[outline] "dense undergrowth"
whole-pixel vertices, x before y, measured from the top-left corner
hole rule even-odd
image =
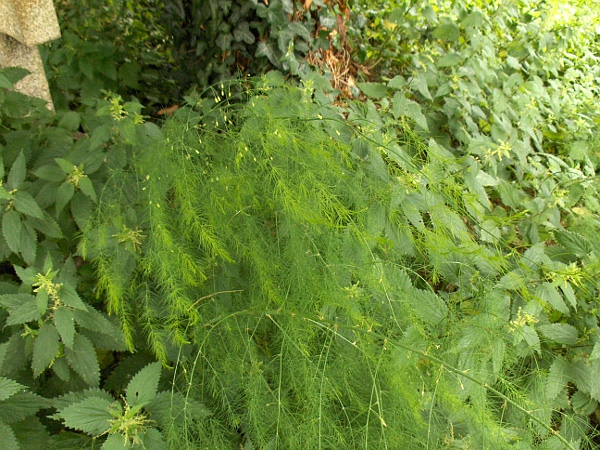
[[[565,6],[554,2],[357,2],[349,13],[346,2],[224,2],[191,2],[179,10],[176,3],[112,1],[84,16],[80,9],[100,2],[60,2],[64,39],[43,50],[57,111],[54,116],[39,102],[9,90],[24,73],[16,68],[0,70],[1,229],[0,336],[0,441],[6,449],[138,448],[243,449],[308,448],[323,449],[382,448],[597,449],[600,418],[600,345],[598,341],[598,213],[597,13],[588,4]],[[159,127],[140,114],[144,107],[181,103],[179,82],[196,78],[201,84],[221,80],[205,91],[188,90],[184,105]],[[198,25],[187,30],[199,46],[195,55],[172,29],[180,20]],[[241,68],[264,76],[226,81]],[[219,37],[218,49],[200,46],[203,35]],[[261,54],[265,63],[244,67],[244,59]],[[197,15],[213,22],[207,29],[191,19]],[[180,72],[167,67],[189,56]],[[163,29],[157,17],[171,17]]]

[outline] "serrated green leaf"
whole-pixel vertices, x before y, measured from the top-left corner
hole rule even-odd
[[[38,377],[42,373],[49,367],[56,356],[60,347],[60,340],[58,332],[54,326],[46,323],[39,330],[34,342],[32,364],[32,366],[34,377]]]
[[[58,165],[64,174],[70,174],[74,172],[75,169],[76,171],[77,166],[71,162],[63,158],[55,158],[55,161]],[[63,178],[64,180],[64,175]]]
[[[13,204],[16,210],[28,216],[37,218],[39,219],[43,219],[44,215],[42,210],[39,206],[35,200],[29,193],[22,191],[17,191],[14,196]]]
[[[131,406],[142,405],[151,401],[156,395],[162,368],[161,362],[156,362],[148,365],[138,372],[132,379],[128,385],[126,391],[126,396],[127,404]]]
[[[85,229],[85,228],[90,217],[91,217],[93,205],[90,199],[84,195],[80,192],[77,192],[74,196],[71,202],[71,210],[74,219],[80,229]]]
[[[49,407],[49,402],[45,399],[28,391],[26,392],[18,392],[0,404],[0,420],[10,424],[18,422],[28,417],[32,416],[40,409]]]
[[[37,310],[40,316],[40,317],[44,316],[47,311],[48,307],[49,297],[48,292],[44,289],[39,289],[36,294],[36,304]]]
[[[564,314],[568,316],[570,312],[568,307],[564,301],[561,295],[556,288],[551,283],[544,282],[538,286],[535,292],[536,296],[542,300],[542,301],[546,302],[554,308]]]
[[[20,189],[26,177],[26,161],[23,152],[20,152],[19,155],[14,162],[9,173],[7,180],[7,186],[9,190]]]
[[[34,228],[43,233],[48,237],[53,238],[59,239],[63,237],[61,230],[58,224],[49,214],[44,211],[44,215],[43,219],[31,218],[27,219],[26,223],[30,224]]]
[[[364,94],[371,97],[378,99],[384,98],[387,94],[387,88],[384,84],[380,83],[368,82],[360,82],[356,84]]]
[[[528,325],[524,325],[520,331],[521,336],[526,342],[530,348],[532,348],[540,354],[541,354],[541,348],[539,336],[535,329]]]
[[[2,218],[2,228],[3,236],[10,250],[15,253],[19,253],[21,248],[21,235],[24,231],[24,226],[21,220],[21,217],[19,213],[15,211],[6,211]]]
[[[392,113],[395,118],[398,118],[404,115],[414,120],[417,125],[426,130],[428,130],[427,120],[425,116],[422,112],[419,104],[411,100],[406,98],[402,92],[396,92],[392,101]]]
[[[66,347],[72,349],[73,347],[75,331],[75,324],[72,310],[66,307],[62,306],[55,310],[54,315],[54,322],[57,330],[61,337],[62,341]]]
[[[83,193],[93,201],[96,202],[97,200],[96,198],[96,194],[92,183],[88,176],[83,176],[79,181],[79,187]]]
[[[74,187],[71,183],[65,182],[60,185],[57,191],[56,196],[56,214],[57,217],[71,199],[75,191]]]
[[[109,434],[106,440],[102,445],[101,450],[116,450],[133,449],[125,436],[119,433]],[[148,448],[147,446],[144,446],[144,450]]]
[[[11,425],[17,439],[21,445],[23,450],[37,450],[50,448],[48,442],[50,434],[46,428],[41,422],[38,417],[32,417]],[[51,450],[55,450],[53,446]]]
[[[67,427],[82,431],[90,435],[95,436],[102,434],[111,428],[110,422],[113,418],[109,412],[112,402],[105,398],[97,397],[89,397],[81,401],[62,408],[55,416],[62,419]]]
[[[462,20],[461,25],[461,26],[465,28],[472,27],[478,28],[483,22],[483,14],[479,11],[475,11],[471,13],[466,17],[466,18]]]
[[[66,304],[66,305],[76,309],[81,310],[87,311],[87,308],[75,290],[71,285],[67,284],[63,284],[60,288],[58,292],[60,300]]]
[[[566,230],[556,230],[554,233],[555,238],[559,244],[576,256],[581,258],[590,254],[593,248],[591,243],[585,237],[573,232]]]
[[[452,52],[454,53],[448,53],[443,56],[443,57],[436,61],[436,66],[439,67],[450,67],[461,63],[462,59],[462,56],[458,53]]]
[[[147,428],[142,432],[140,437],[146,450],[162,450],[167,447],[162,434],[158,429],[154,428]]]
[[[76,373],[80,375],[87,384],[93,386],[99,386],[100,370],[95,350],[89,339],[88,339],[80,334],[75,334],[73,349],[66,348],[65,353],[66,359],[70,366]]]
[[[64,113],[59,122],[58,126],[65,128],[71,131],[75,131],[79,129],[81,121],[81,117],[80,114],[74,111],[69,111]]]
[[[456,42],[460,36],[460,32],[459,28],[455,23],[451,22],[447,22],[440,25],[434,30],[432,34],[437,38],[444,41],[451,42]]]
[[[26,294],[10,294],[0,296],[0,303],[7,308],[9,312],[9,316],[6,321],[6,325],[17,325],[39,320],[40,316],[36,303],[36,299],[34,296]]]
[[[5,423],[0,420],[0,441],[2,444],[2,450],[21,450],[13,430]]]
[[[590,397],[589,395],[580,391],[576,391],[571,397],[570,401],[574,411],[585,416],[589,416],[591,414],[596,410],[598,406],[598,402]]]
[[[61,182],[65,180],[65,174],[60,168],[53,164],[41,166],[32,173],[39,178],[47,181],[56,182],[56,183]]]
[[[71,373],[67,363],[66,358],[62,357],[57,359],[56,358],[52,366],[53,371],[60,379],[66,383],[70,381],[71,377]]]
[[[102,398],[111,403],[115,401],[112,395],[107,391],[97,388],[89,388],[84,390],[71,391],[66,394],[56,397],[51,400],[52,406],[59,410],[60,410],[72,404],[80,402],[90,397]]]
[[[20,67],[3,67],[1,72],[13,85],[24,78],[32,72],[24,68]]]
[[[34,264],[35,262],[37,251],[37,234],[32,226],[25,222],[21,235],[21,254],[25,262],[30,265]]]
[[[0,401],[4,401],[16,393],[27,388],[14,380],[3,377],[0,377]]]
[[[413,79],[411,83],[411,87],[415,88],[424,97],[429,100],[433,100],[429,90],[426,77],[424,72],[419,72]]]
[[[578,338],[578,332],[576,328],[569,324],[561,323],[556,323],[554,324],[542,325],[537,328],[541,331],[543,335],[552,340],[558,343],[568,345],[573,345],[577,342]]]
[[[416,315],[424,322],[434,326],[438,325],[446,318],[448,310],[447,306],[441,298],[432,292],[418,289],[412,289],[412,305]]]
[[[404,77],[400,75],[396,75],[395,77],[390,80],[387,84],[388,88],[395,89],[400,89],[405,86],[406,86],[407,83],[405,78]]]
[[[30,267],[24,268],[14,265],[15,271],[23,283],[29,286],[36,282],[37,278],[38,271],[34,267]]]

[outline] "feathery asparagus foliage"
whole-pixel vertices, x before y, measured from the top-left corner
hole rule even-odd
[[[79,249],[94,262],[110,311],[118,314],[129,338],[141,327],[157,357],[176,364],[175,391],[206,405],[213,413],[200,421],[185,413],[164,432],[172,447],[217,448],[240,445],[254,448],[529,448],[538,444],[577,448],[585,439],[587,425],[581,414],[557,416],[556,396],[565,390],[568,377],[557,381],[555,396],[543,391],[552,383],[545,371],[535,376],[531,362],[547,366],[553,349],[541,343],[534,325],[541,319],[544,302],[527,302],[528,289],[554,289],[543,283],[518,287],[508,283],[515,271],[542,270],[542,259],[536,246],[521,255],[479,232],[485,211],[475,184],[463,180],[477,174],[470,158],[457,158],[433,141],[424,144],[404,122],[378,116],[373,103],[350,104],[345,110],[313,99],[309,81],[302,90],[278,84],[277,77],[264,77],[239,105],[217,105],[194,98],[162,127],[164,136],[133,155],[135,171],[116,173],[107,188],[129,186],[127,195],[99,198],[99,214],[89,221]],[[551,340],[567,328],[544,317],[544,335]]]

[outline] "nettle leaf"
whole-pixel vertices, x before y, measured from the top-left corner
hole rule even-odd
[[[32,172],[34,175],[41,179],[52,182],[61,182],[65,180],[65,174],[60,169],[60,168],[53,164],[42,166]]]
[[[7,179],[7,186],[9,190],[20,189],[26,177],[26,162],[25,157],[22,150],[19,155],[15,160],[12,166]]]
[[[65,182],[59,186],[56,195],[56,211],[57,217],[66,205],[71,199],[75,191],[74,187],[71,183]]]
[[[43,233],[48,237],[53,238],[59,239],[63,237],[61,230],[58,224],[49,214],[44,211],[43,219],[31,218],[27,219],[26,223],[30,224],[34,228]]]
[[[412,289],[411,303],[417,316],[424,322],[434,326],[438,325],[446,318],[448,310],[447,306],[441,298],[432,292],[418,289]]]
[[[361,91],[367,96],[379,99],[386,97],[387,93],[387,88],[384,84],[380,83],[366,82],[359,82],[357,84]]]
[[[13,204],[16,210],[28,216],[34,217],[39,219],[43,219],[44,213],[35,200],[29,193],[22,191],[17,191],[14,196]]]
[[[402,92],[395,92],[392,102],[392,114],[396,119],[404,115],[414,120],[417,125],[426,130],[428,130],[427,120],[421,109],[421,106],[416,102],[407,98]]]
[[[63,158],[55,158],[55,161],[58,165],[64,174],[70,174],[76,169],[76,165],[69,161]],[[63,178],[64,180],[64,176],[63,174]]]
[[[21,248],[21,235],[24,231],[24,226],[21,220],[21,217],[19,213],[11,210],[4,213],[2,220],[2,230],[5,241],[12,252],[19,253]]]
[[[457,42],[460,36],[460,31],[458,26],[453,22],[447,22],[440,25],[434,30],[432,34],[437,38],[441,40],[451,42]]]
[[[450,67],[459,64],[462,60],[461,54],[460,53],[452,52],[453,53],[448,53],[446,54],[436,62],[436,66],[439,67]]]
[[[21,392],[16,393],[9,398],[0,403],[0,421],[3,421],[9,424],[18,422],[33,415],[40,409],[49,407],[49,402],[45,399],[37,395],[30,392]]]
[[[37,306],[36,299],[33,295],[25,294],[9,294],[0,296],[0,304],[9,310],[9,316],[6,321],[6,325],[17,325],[39,320],[40,316]]]
[[[79,187],[83,193],[93,201],[96,202],[97,200],[95,191],[92,183],[88,176],[83,176],[79,181]]]
[[[75,331],[75,325],[74,318],[72,310],[66,307],[60,306],[54,313],[54,322],[57,330],[61,337],[62,341],[66,347],[71,349],[73,348]]]
[[[36,256],[37,250],[37,234],[33,226],[28,223],[24,223],[24,226],[21,235],[21,254],[23,258],[26,263],[31,265],[35,263]]]
[[[14,380],[3,377],[0,377],[0,401],[3,401],[7,399],[18,392],[25,389],[25,386],[22,385]]]
[[[148,365],[138,372],[130,381],[126,389],[126,401],[129,406],[134,406],[143,405],[149,402],[156,397],[158,385],[160,378],[162,367],[160,362],[156,362]]]
[[[411,83],[411,87],[414,87],[424,97],[428,100],[433,100],[428,87],[425,72],[419,72],[413,79]]]
[[[101,397],[89,397],[83,400],[65,407],[60,410],[54,417],[62,419],[67,427],[82,431],[93,436],[102,434],[111,428],[110,422],[113,418],[109,411],[109,409],[114,401]]]
[[[569,316],[570,312],[568,307],[564,301],[561,295],[556,288],[551,284],[547,282],[544,282],[537,287],[535,294],[538,297],[543,301],[548,303],[554,308],[564,314]]]
[[[74,344],[72,349],[68,348],[65,348],[65,354],[67,361],[72,369],[83,378],[86,383],[92,386],[99,386],[100,370],[95,350],[89,339],[77,333],[74,338]]]
[[[543,335],[552,340],[558,343],[568,345],[573,345],[577,342],[578,338],[578,332],[576,328],[569,324],[561,323],[554,323],[556,324],[543,325],[536,327],[541,331]]]
[[[87,307],[81,299],[74,288],[68,284],[63,284],[60,288],[58,292],[61,301],[65,303],[66,305],[76,309],[86,311]]]
[[[18,442],[12,429],[6,424],[0,421],[0,442],[2,442],[2,446],[3,450],[20,450],[20,446]]]
[[[150,450],[163,450],[167,447],[162,434],[158,429],[154,428],[148,428],[139,434],[142,441],[145,449]]]
[[[114,434],[109,434],[106,440],[102,445],[101,450],[119,450],[130,449],[132,448],[127,439],[123,434],[119,433],[112,433]],[[149,449],[145,444],[143,449]]]
[[[81,118],[80,114],[74,111],[69,111],[64,113],[59,122],[57,126],[65,128],[71,131],[75,131],[79,129],[81,122]]]
[[[52,325],[48,324],[44,324],[39,330],[34,342],[32,364],[32,368],[34,373],[34,377],[37,377],[49,367],[55,358],[60,348],[60,340],[58,330]]]
[[[582,258],[589,255],[593,249],[592,244],[585,237],[573,232],[566,230],[555,230],[554,235],[557,242],[571,252],[576,256]]]

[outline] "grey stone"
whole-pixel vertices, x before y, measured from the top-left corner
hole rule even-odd
[[[38,45],[60,37],[60,29],[52,0],[0,0],[0,67],[23,67],[32,72],[14,87],[24,94],[41,98],[48,102],[48,108],[53,108],[47,81],[38,49]]]

